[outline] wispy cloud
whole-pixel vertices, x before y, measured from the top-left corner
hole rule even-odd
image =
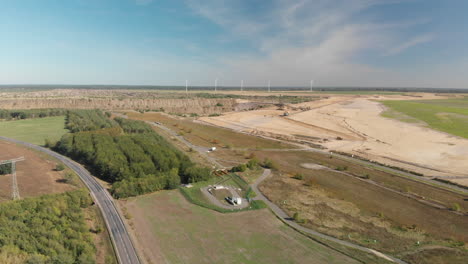
[[[415,46],[432,41],[434,39],[434,35],[432,34],[423,34],[425,35],[416,36],[402,43],[391,48],[386,52],[383,54],[387,56],[399,54],[408,49]]]
[[[221,58],[222,63],[227,66],[224,75],[233,82],[240,78],[244,79],[254,85],[263,85],[269,78],[278,85],[299,85],[307,83],[307,80],[316,79],[321,85],[347,85],[351,83],[362,83],[365,78],[368,85],[373,85],[385,75],[386,70],[369,66],[358,60],[361,53],[396,54],[406,49],[431,40],[429,35],[412,39],[396,47],[390,45],[400,40],[396,30],[427,22],[420,19],[413,21],[377,23],[361,14],[374,5],[393,4],[403,2],[392,0],[338,0],[320,1],[304,0],[292,2],[285,0],[273,0],[270,8],[253,17],[242,13],[238,1],[208,1],[188,0],[189,6],[198,14],[225,28],[229,35],[251,42],[259,50],[256,56],[238,54]]]

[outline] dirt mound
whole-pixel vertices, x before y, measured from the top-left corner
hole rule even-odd
[[[303,163],[299,165],[302,167],[308,169],[318,170],[323,169],[329,169],[326,167],[318,164],[312,163]]]

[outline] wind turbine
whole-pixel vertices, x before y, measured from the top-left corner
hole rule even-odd
[[[314,80],[311,80],[310,83],[310,90],[312,93],[313,89],[313,86]]]
[[[268,92],[270,92],[270,88],[271,82],[269,79],[268,84]]]
[[[215,79],[215,93],[217,90],[217,85],[218,79]]]
[[[241,91],[243,91],[244,80],[241,80]]]
[[[186,86],[185,84],[186,88],[186,93],[188,93],[188,80],[186,80]]]

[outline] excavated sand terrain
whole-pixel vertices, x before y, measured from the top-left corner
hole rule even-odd
[[[230,113],[217,117],[204,117],[200,120],[217,125],[248,132],[280,134],[286,137],[306,137],[330,150],[340,151],[359,155],[369,159],[423,173],[425,175],[449,179],[460,184],[468,185],[468,140],[430,129],[420,124],[406,123],[383,117],[379,114],[384,110],[383,105],[373,99],[393,99],[406,100],[442,98],[439,96],[425,95],[421,97],[393,96],[332,96],[326,99],[300,104],[305,107],[310,107],[311,110],[305,111],[290,112],[288,116],[282,116],[284,111],[273,109]]]

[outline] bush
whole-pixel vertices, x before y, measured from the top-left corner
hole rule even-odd
[[[262,164],[262,167],[270,169],[277,169],[277,167],[276,163],[275,163],[271,160],[269,158],[265,158]]]
[[[216,107],[223,107],[223,104],[218,102],[216,105]]]
[[[245,155],[246,160],[247,159],[255,159],[256,157],[255,153],[251,152],[253,153],[249,153],[251,154]]]
[[[259,162],[257,162],[259,161],[255,158],[252,159],[247,162],[247,167],[250,169],[255,169],[257,167]]]
[[[231,172],[242,172],[246,171],[247,167],[246,164],[241,164],[237,166],[236,166],[231,169]]]
[[[340,166],[336,167],[336,170],[339,171],[346,171],[348,168],[346,165],[344,166]]]
[[[295,212],[293,216],[293,220],[297,223],[301,223],[302,224],[306,223],[306,219],[302,219],[299,214],[298,212]]]
[[[58,171],[62,171],[66,168],[65,167],[62,163],[58,163],[60,164],[57,164],[55,170]]]
[[[454,211],[458,211],[457,212],[461,211],[461,206],[457,203],[453,203],[452,208],[450,208]]]
[[[297,173],[292,177],[295,179],[299,180],[303,180],[304,178],[303,174],[299,173]]]

